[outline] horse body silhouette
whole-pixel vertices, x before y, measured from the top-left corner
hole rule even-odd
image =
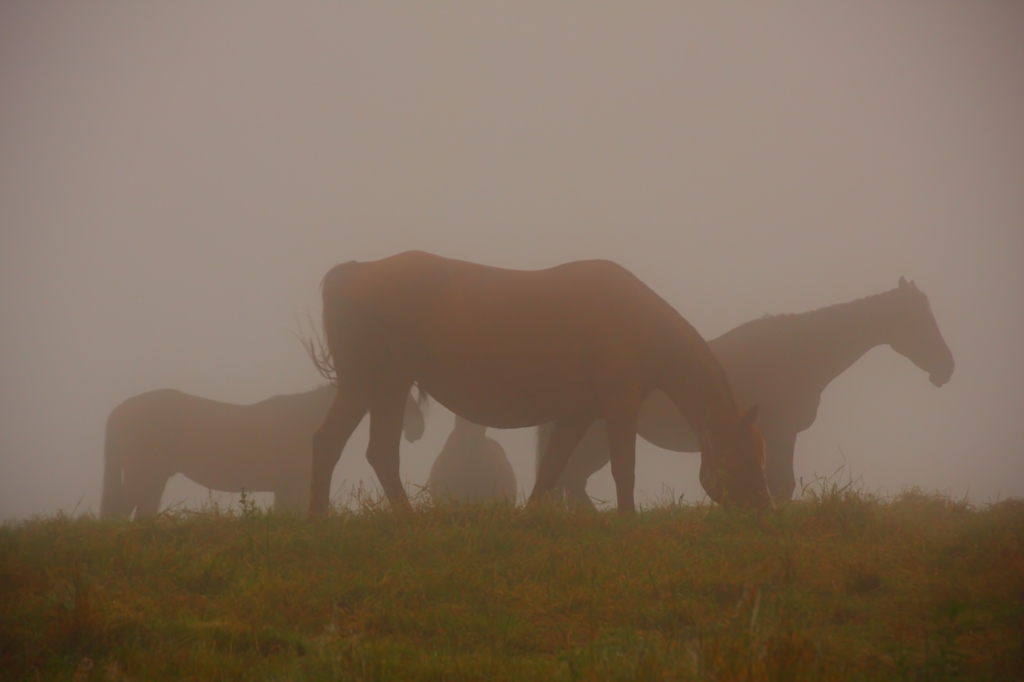
[[[444,446],[432,466],[426,488],[434,501],[450,501],[467,502],[503,499],[515,503],[517,491],[516,477],[503,449],[498,442],[486,436],[486,427],[474,423],[456,414],[455,425]]]
[[[760,404],[758,423],[766,442],[766,478],[774,499],[791,499],[795,486],[793,455],[797,434],[814,424],[822,392],[829,383],[877,345],[888,345],[929,374],[930,382],[939,387],[950,380],[954,367],[953,356],[942,337],[925,293],[901,277],[897,288],[873,296],[804,313],[763,317],[743,324],[708,343],[727,374],[739,405]],[[673,451],[697,452],[700,445],[687,420],[663,393],[656,391],[641,406],[638,421],[638,433],[652,444]],[[570,502],[593,506],[585,490],[588,477],[610,461],[598,423],[584,437],[568,462],[559,484]],[[551,427],[547,424],[538,431],[538,462]]]
[[[136,515],[137,519],[157,513],[167,480],[178,472],[199,484],[222,492],[274,492],[274,509],[307,510],[311,471],[311,439],[334,397],[334,387],[326,386],[306,393],[276,396],[251,405],[230,404],[191,395],[172,389],[160,389],[135,396],[118,405],[108,417],[106,429],[104,482],[101,503],[101,517]],[[405,408],[405,433],[410,442],[419,438],[424,431],[423,413],[410,394]]]
[[[322,280],[324,349],[309,349],[320,370],[338,387],[336,398],[314,440],[310,516],[328,512],[331,473],[351,433],[368,410],[370,414],[370,440],[366,455],[392,505],[409,506],[399,475],[399,436],[403,397],[414,383],[450,410],[480,425],[503,428],[532,426],[549,421],[556,422],[530,501],[546,495],[555,484],[572,450],[592,422],[601,416],[606,422],[619,511],[632,512],[637,410],[653,388],[660,388],[697,428],[702,454],[701,481],[712,498],[762,508],[772,505],[763,470],[764,442],[753,423],[756,408],[741,416],[724,373],[702,337],[668,304],[627,270],[609,261],[579,261],[533,272],[490,267],[417,252],[407,252],[377,261],[345,263],[332,268]]]

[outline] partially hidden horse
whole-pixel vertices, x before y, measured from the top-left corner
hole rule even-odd
[[[486,427],[455,415],[455,425],[444,446],[432,466],[426,487],[434,502],[454,501],[465,502],[496,500],[506,500],[514,503],[517,495],[517,484],[515,474],[502,446],[496,441],[486,436]]]
[[[764,475],[764,442],[754,423],[756,407],[741,415],[722,368],[701,336],[666,302],[624,268],[609,261],[580,261],[536,271],[502,269],[411,251],[377,261],[343,263],[332,268],[322,280],[324,346],[308,348],[319,369],[339,390],[313,442],[310,517],[328,513],[331,474],[347,440],[366,412],[370,412],[370,438],[366,456],[391,504],[408,509],[409,502],[399,476],[399,442],[404,397],[415,383],[451,411],[483,426],[505,428],[533,426],[549,421],[556,422],[529,501],[544,497],[555,485],[570,454],[586,430],[598,417],[605,419],[619,511],[633,512],[635,441],[639,406],[655,387],[663,391],[696,427],[702,454],[701,481],[711,498],[757,508],[772,506]]]
[[[795,487],[793,456],[797,434],[811,426],[816,418],[821,394],[829,383],[875,346],[887,345],[929,374],[930,382],[939,388],[950,380],[955,366],[952,355],[942,336],[926,295],[913,283],[900,278],[897,288],[873,296],[804,313],[762,317],[743,324],[708,343],[727,374],[740,406],[760,404],[758,423],[766,442],[766,477],[774,499],[791,500]],[[653,444],[672,451],[697,452],[701,446],[688,421],[664,394],[655,390],[639,409],[638,434]],[[601,424],[594,424],[573,453],[558,484],[569,501],[586,506],[593,506],[585,488],[588,478],[610,461]],[[543,425],[538,431],[537,459],[540,463],[552,425]]]
[[[129,398],[111,411],[106,424],[105,469],[101,508],[101,517],[132,516],[140,518],[157,514],[167,480],[179,472],[202,486],[225,492],[273,491],[275,510],[307,511],[311,472],[310,442],[334,397],[334,387],[326,386],[305,393],[275,396],[255,404],[237,405],[198,397],[171,389],[154,390]],[[404,429],[407,440],[414,441],[423,436],[424,420],[419,404],[409,395],[404,407]]]

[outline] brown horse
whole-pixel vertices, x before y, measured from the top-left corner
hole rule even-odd
[[[201,485],[223,492],[274,491],[274,509],[302,511],[308,508],[310,468],[309,443],[336,393],[331,385],[301,394],[276,396],[252,405],[236,405],[190,395],[171,389],[156,390],[131,397],[112,410],[106,425],[105,470],[101,509],[102,517],[135,515],[140,518],[157,514],[167,480],[178,472]],[[423,414],[411,394],[404,405],[405,438],[417,441],[424,431]]]
[[[939,330],[926,295],[913,284],[900,277],[898,288],[877,295],[804,313],[764,317],[745,323],[708,343],[725,370],[740,405],[760,404],[759,423],[767,445],[766,477],[774,499],[790,499],[795,489],[793,455],[797,434],[815,422],[821,394],[827,385],[874,346],[887,345],[928,373],[932,384],[940,387],[950,380],[954,367],[953,357]],[[683,452],[698,452],[699,442],[686,419],[663,393],[656,391],[641,406],[637,432],[648,441],[663,448]],[[585,490],[588,477],[610,461],[600,423],[586,434],[572,455],[560,481],[567,498],[574,503],[593,506]],[[546,425],[538,430],[538,462],[552,426]]]
[[[606,422],[619,511],[632,512],[637,409],[654,388],[660,388],[697,428],[702,454],[701,481],[712,498],[762,508],[772,505],[763,470],[764,442],[753,423],[756,408],[740,415],[725,375],[705,341],[673,308],[624,268],[608,261],[578,261],[539,271],[516,271],[452,260],[420,252],[407,252],[378,261],[344,263],[329,270],[322,283],[325,349],[309,348],[319,368],[338,388],[336,398],[314,439],[310,515],[315,516],[328,512],[331,474],[346,442],[367,410],[371,417],[367,457],[392,505],[409,506],[399,475],[399,439],[403,400],[414,382],[451,411],[481,425],[504,429],[556,422],[531,498],[533,502],[554,487],[570,454],[588,427],[601,416]]]
[[[486,427],[474,423],[456,414],[454,428],[432,466],[426,488],[434,501],[452,501],[465,502],[502,499],[515,503],[517,491],[516,477],[503,448],[498,442],[486,436]]]

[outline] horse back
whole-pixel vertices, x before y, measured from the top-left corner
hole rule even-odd
[[[446,405],[459,391],[448,389],[450,383],[501,402],[501,396],[528,396],[533,403],[576,404],[594,392],[594,384],[622,382],[624,374],[653,381],[665,358],[669,330],[683,319],[628,271],[610,261],[581,261],[535,271],[509,270],[449,259],[418,252],[408,252],[382,260],[346,268],[346,278],[335,278],[339,286],[324,289],[325,324],[330,327],[329,310],[340,312],[335,335],[348,338],[337,350],[355,349],[370,354],[389,348],[390,358],[378,358],[380,366],[403,366],[411,377],[421,380],[429,392]],[[459,405],[455,411],[481,422],[505,426],[483,418],[471,405]],[[359,332],[374,338],[352,339]],[[505,405],[505,414],[516,411]]]

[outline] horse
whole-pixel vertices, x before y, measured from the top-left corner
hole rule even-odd
[[[334,266],[321,281],[324,342],[307,348],[315,364],[337,389],[336,397],[313,440],[310,518],[328,513],[331,474],[349,437],[366,412],[370,413],[370,437],[366,455],[392,507],[411,509],[399,476],[399,443],[403,397],[414,384],[451,411],[485,427],[512,428],[555,422],[547,451],[528,503],[548,497],[578,440],[598,417],[605,419],[619,511],[633,513],[635,442],[639,406],[655,387],[662,390],[696,427],[702,454],[701,480],[712,499],[764,510],[773,504],[764,477],[764,441],[755,425],[756,406],[741,415],[722,368],[702,337],[678,312],[625,268],[607,260],[577,261],[535,271],[502,269],[409,250],[377,261],[344,263]]]
[[[926,294],[901,276],[897,288],[868,297],[807,312],[764,317],[743,324],[708,342],[726,373],[740,405],[760,404],[759,427],[766,441],[766,477],[774,500],[791,500],[796,485],[793,467],[793,456],[797,434],[813,425],[824,388],[872,348],[885,344],[929,374],[930,382],[939,388],[949,381],[954,369],[953,357],[941,334]],[[687,419],[662,392],[654,391],[639,409],[638,433],[654,445],[677,452],[697,452],[701,446]],[[594,506],[585,490],[588,478],[610,461],[601,425],[595,424],[571,455],[558,486],[571,503]],[[551,428],[550,424],[538,428],[537,460],[541,460]]]
[[[486,427],[456,415],[455,425],[444,446],[432,466],[426,487],[434,502],[447,501],[466,502],[503,499],[515,503],[517,492],[516,477],[503,448],[498,442],[486,436]]]
[[[106,426],[104,481],[100,517],[145,517],[157,514],[167,479],[179,472],[199,484],[223,492],[273,491],[275,510],[306,511],[311,473],[309,452],[311,439],[334,397],[334,387],[324,386],[306,393],[276,396],[251,405],[235,405],[191,395],[172,389],[153,390],[125,400],[110,413]],[[407,440],[414,441],[423,436],[424,420],[420,405],[410,395],[404,406],[404,429]]]

